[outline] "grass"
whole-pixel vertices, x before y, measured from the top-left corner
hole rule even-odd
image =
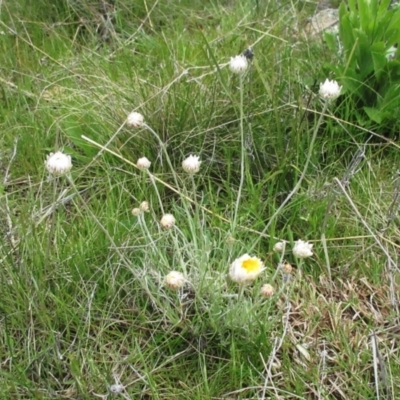
[[[337,61],[337,55],[328,53],[322,41],[312,42],[297,34],[295,29],[313,9],[310,4],[213,1],[150,1],[130,2],[121,0],[112,5],[94,1],[66,1],[51,5],[45,0],[1,3],[1,109],[0,163],[2,174],[0,213],[2,237],[1,246],[0,371],[3,399],[78,399],[111,398],[110,387],[117,383],[125,387],[119,395],[126,399],[393,399],[399,397],[398,314],[398,176],[399,149],[396,140],[353,122],[354,105],[345,95],[329,107],[318,125],[324,106],[316,94],[319,82],[324,81],[323,65]],[[228,278],[229,264],[246,252],[261,258],[267,268],[260,277],[242,290]],[[50,177],[43,163],[49,153],[59,150],[72,156],[73,167],[69,176]],[[252,44],[256,55],[242,81],[226,67],[231,57],[240,53]],[[297,238],[313,242],[314,256],[299,262],[290,251]],[[167,288],[163,279],[172,269],[184,273],[188,283],[177,292]],[[201,157],[201,172],[190,177],[181,167],[182,161],[192,153]],[[132,109],[144,114],[146,125],[134,130],[124,123]],[[166,231],[158,223],[164,213],[173,213],[177,225]],[[149,173],[136,169],[135,162],[144,155],[152,162]],[[259,294],[263,283],[273,284],[276,293],[268,299]],[[130,212],[145,200],[151,209],[137,217]],[[286,240],[285,254],[273,253],[273,245],[280,240]],[[293,273],[285,274],[280,267],[285,260],[293,265]]]

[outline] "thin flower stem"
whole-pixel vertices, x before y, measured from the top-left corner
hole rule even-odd
[[[196,200],[196,196],[197,192],[196,187],[194,176],[194,174],[190,174],[190,176],[192,187],[192,198],[194,201],[193,205],[195,218],[195,222],[194,226],[191,225],[193,225],[191,220],[189,220],[190,228],[192,232],[193,242],[196,250],[199,249],[197,241],[197,237],[201,238],[202,237],[201,232],[201,228],[200,217],[199,208]],[[198,228],[199,234],[200,235],[197,235],[196,228]]]
[[[252,251],[261,239],[262,237],[268,230],[276,218],[287,204],[292,197],[297,193],[305,177],[307,172],[308,166],[310,162],[316,138],[318,132],[329,103],[328,101],[325,101],[324,106],[316,125],[314,129],[311,141],[309,147],[306,162],[304,166],[303,170],[298,181],[293,189],[282,203],[271,217],[265,227],[262,231],[260,236],[254,242],[249,251]]]
[[[165,145],[158,134],[149,126],[149,125],[145,124],[143,126],[147,128],[153,135],[158,141],[161,148],[166,158],[168,164],[171,170],[177,189],[180,191],[180,187],[178,181],[175,171],[169,156]]]
[[[165,214],[162,200],[159,192],[155,181],[153,176],[147,169],[146,171],[152,184],[158,199],[160,208],[163,214]]]
[[[297,265],[298,275],[300,279],[302,279],[303,273],[303,267],[304,259],[302,258],[298,259],[297,258],[297,263],[296,263]]]
[[[239,77],[240,103],[239,108],[240,106],[240,125],[241,147],[241,163],[240,180],[238,193],[236,202],[234,215],[232,223],[232,234],[234,234],[236,227],[237,223],[238,211],[240,203],[243,186],[244,182],[245,170],[245,148],[244,125],[244,121],[243,98],[243,78],[241,74]]]
[[[239,304],[242,300],[243,296],[244,296],[245,284],[240,284],[239,287],[238,299],[237,301]]]
[[[168,231],[170,232],[168,232],[172,238],[174,245],[176,254],[179,256],[179,260],[181,265],[182,270],[185,276],[187,276],[187,271],[186,266],[184,262],[183,256],[179,242],[177,239],[175,232],[175,227],[172,229]]]
[[[146,124],[142,125],[145,126],[155,137],[158,141],[161,148],[166,158],[168,164],[171,170],[178,193],[182,192],[181,191],[178,180],[177,175],[175,172],[174,168],[170,159],[166,148],[165,145],[159,136],[151,127]],[[190,209],[187,203],[183,202],[186,213],[189,218],[190,218]],[[191,203],[195,203],[196,202],[189,198]],[[161,198],[159,197],[160,205],[161,203]],[[152,183],[154,181],[153,177]],[[151,175],[151,177],[155,176]],[[154,186],[155,186],[155,182],[154,182]]]
[[[150,232],[149,232],[145,219],[144,213],[143,213],[138,216],[138,221],[141,228],[144,233],[145,237],[146,235],[149,243],[150,243],[151,247],[154,252],[154,254],[159,254],[158,250],[157,252],[157,247]]]
[[[56,219],[56,212],[58,205],[58,198],[57,194],[58,190],[59,177],[52,177],[53,183],[53,203],[51,207],[51,218],[49,234],[48,239],[48,243],[46,249],[46,258],[45,258],[48,262],[50,259],[50,251],[53,238],[53,234],[55,229]]]

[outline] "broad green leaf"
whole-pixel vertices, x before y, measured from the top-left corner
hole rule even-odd
[[[382,122],[383,118],[383,114],[380,110],[373,108],[368,107],[364,107],[364,110],[370,119],[380,124]]]
[[[376,0],[358,0],[358,10],[360,21],[360,26],[361,30],[365,32],[367,34],[369,34],[371,30],[371,23],[373,23],[376,17],[376,10],[375,6]]]
[[[356,0],[348,0],[348,6],[351,13],[356,13],[357,11],[357,7]],[[344,2],[342,2],[340,6],[341,9],[342,7],[343,6],[347,11],[347,4]]]
[[[333,53],[337,53],[338,51],[338,44],[337,35],[327,31],[325,31],[323,35],[324,37],[325,42],[329,50]]]
[[[381,1],[379,5],[377,13],[378,17],[378,18],[383,15],[386,15],[388,11],[390,5],[392,1],[390,0],[381,0]]]
[[[384,43],[382,42],[377,42],[379,43],[374,43],[371,47],[371,52],[374,68],[374,73],[378,80],[381,76],[383,72],[384,74],[384,69],[387,65],[386,52],[386,47]]]

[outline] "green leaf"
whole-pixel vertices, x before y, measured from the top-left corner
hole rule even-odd
[[[364,107],[364,110],[368,116],[371,120],[380,124],[382,122],[383,118],[384,117],[382,112],[376,108]]]
[[[371,33],[371,29],[372,30],[370,26],[371,22],[373,22],[376,15],[376,0],[358,0],[358,9],[360,21],[360,27],[363,32],[367,34]]]
[[[332,33],[328,31],[325,31],[323,35],[324,39],[325,42],[329,50],[333,53],[337,53],[338,51],[338,46],[337,35]]]
[[[380,79],[382,75],[384,72],[385,67],[387,66],[386,51],[386,47],[384,43],[382,42],[377,42],[379,43],[374,43],[371,47],[371,52],[374,68],[374,72],[377,79]]]

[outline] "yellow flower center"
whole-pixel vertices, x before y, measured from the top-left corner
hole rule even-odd
[[[255,272],[259,270],[261,265],[260,261],[256,258],[251,258],[242,262],[242,268],[244,268],[245,269],[247,273]]]

